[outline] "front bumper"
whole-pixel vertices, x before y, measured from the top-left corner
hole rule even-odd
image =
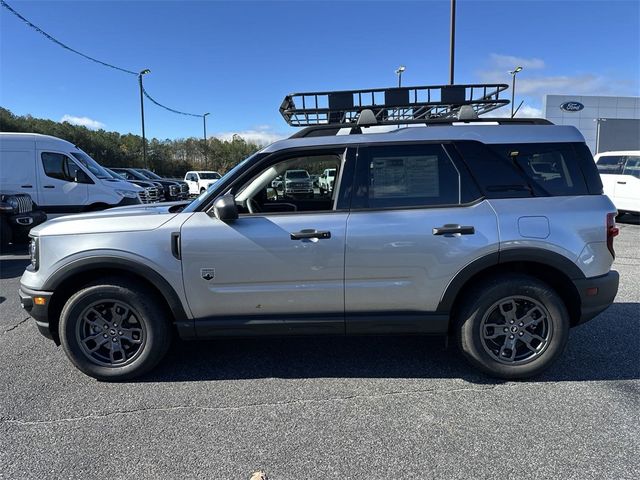
[[[613,270],[602,276],[577,280],[573,280],[580,297],[581,303],[581,313],[577,325],[582,324],[592,319],[610,306],[613,302],[618,291],[619,279],[619,273]]]
[[[41,211],[32,211],[30,212],[14,214],[7,217],[14,233],[15,231],[14,238],[22,239],[26,241],[29,231],[34,227],[43,223],[48,219],[45,213]]]
[[[27,288],[21,285],[18,293],[19,293],[21,304],[25,311],[34,319],[41,334],[50,339],[54,339],[49,324],[49,306],[53,292],[36,291]],[[36,304],[36,298],[44,300],[45,301],[39,300]]]

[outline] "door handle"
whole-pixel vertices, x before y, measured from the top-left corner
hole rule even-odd
[[[475,234],[475,230],[474,226],[463,226],[455,224],[447,224],[440,227],[434,227],[432,231],[433,235],[457,234],[466,235]]]
[[[621,184],[623,185],[627,183],[626,181],[617,181],[617,184]]]
[[[291,240],[295,240],[310,239],[314,238],[319,239],[331,239],[331,231],[320,231],[313,229],[305,229],[298,232],[291,233],[290,236]]]
[[[51,189],[56,187],[53,185],[44,185],[44,187],[42,188]]]
[[[21,185],[20,189],[21,188],[32,188],[32,185]]]

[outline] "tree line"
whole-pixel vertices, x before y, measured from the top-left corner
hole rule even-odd
[[[73,143],[88,154],[103,166],[124,167],[143,167],[142,150],[142,137],[134,134],[124,134],[102,130],[92,130],[82,126],[73,125],[67,122],[57,122],[46,119],[35,118],[30,115],[19,116],[0,106],[0,132],[16,132],[37,133],[55,136]],[[222,174],[242,160],[259,149],[259,145],[246,141],[235,134],[231,142],[209,137],[206,142],[202,139],[193,138],[160,140],[155,138],[147,141],[147,158],[149,167],[161,176],[176,177],[183,177],[187,170],[215,170]]]

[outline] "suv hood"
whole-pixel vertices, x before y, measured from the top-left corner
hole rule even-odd
[[[34,236],[65,235],[90,234],[152,230],[159,227],[177,215],[176,207],[185,205],[189,202],[168,202],[155,205],[145,204],[113,208],[98,212],[93,212],[60,217],[50,220],[32,229],[29,233]]]

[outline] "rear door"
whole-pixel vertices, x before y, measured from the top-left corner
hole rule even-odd
[[[602,181],[604,193],[613,201],[618,209],[618,204],[616,200],[617,193],[616,188],[617,183],[624,180],[621,178],[622,170],[624,163],[624,157],[619,155],[605,155],[598,158],[596,165]]]
[[[619,209],[636,212],[640,212],[640,156],[636,155],[627,155],[623,168],[622,173],[616,181],[615,193],[618,204],[615,204]]]
[[[348,333],[397,332],[409,331],[436,332],[446,331],[448,315],[434,315],[447,286],[457,272],[476,259],[498,250],[498,231],[495,213],[487,202],[479,200],[480,195],[462,164],[453,158],[455,154],[451,146],[437,143],[361,147],[358,151],[356,180],[347,227],[347,244],[345,256],[345,297],[346,325]]]

